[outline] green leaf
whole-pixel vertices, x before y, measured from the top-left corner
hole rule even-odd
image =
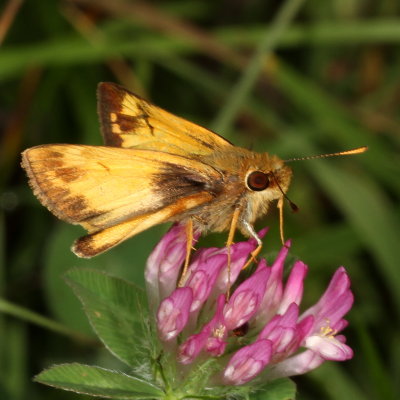
[[[42,372],[33,379],[36,381],[54,387],[79,393],[108,398],[128,399],[149,398],[158,398],[163,396],[163,392],[160,389],[149,383],[134,377],[118,372],[105,369],[98,367],[84,365],[76,363],[58,365],[50,368]]]
[[[66,279],[82,303],[92,326],[107,348],[117,357],[130,366],[137,366],[143,355],[139,358],[138,352],[143,353],[143,349],[140,345],[140,339],[148,340],[148,335],[143,335],[143,314],[146,304],[143,290],[121,279],[109,276],[105,273],[88,269],[73,269],[66,274]]]
[[[311,382],[311,386],[318,387],[324,393],[329,394],[329,400],[336,400],[347,399],[356,400],[364,400],[367,398],[382,398],[389,399],[389,397],[374,397],[376,396],[367,397],[363,391],[355,383],[340,367],[337,363],[327,362],[320,367],[308,373],[308,378]]]
[[[291,380],[287,378],[281,378],[273,381],[261,387],[258,391],[251,395],[251,399],[256,400],[292,400],[296,398],[296,387],[295,383]]]
[[[66,285],[62,278],[65,273],[73,267],[81,265],[87,259],[78,259],[70,250],[71,243],[81,234],[80,228],[62,223],[58,223],[55,229],[52,230],[49,236],[48,243],[44,255],[44,271],[43,271],[46,299],[52,314],[56,320],[60,321],[67,326],[89,335],[93,333],[86,317],[82,311],[80,304],[76,297]]]
[[[147,257],[168,226],[159,226],[152,228],[133,238],[122,243],[118,247],[96,257],[88,259],[79,258],[69,250],[71,245],[83,232],[80,228],[60,222],[46,239],[48,244],[44,257],[44,269],[45,289],[47,297],[47,302],[53,314],[57,319],[75,330],[90,334],[92,331],[82,310],[77,299],[61,278],[73,267],[99,269],[110,272],[113,274],[143,287],[144,283],[143,271]]]

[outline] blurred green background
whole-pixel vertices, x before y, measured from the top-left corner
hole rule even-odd
[[[127,241],[110,252],[90,260],[79,260],[69,250],[71,244],[84,231],[57,220],[34,198],[20,165],[20,152],[30,146],[47,143],[101,144],[96,109],[96,85],[101,81],[117,82],[168,110],[221,133],[236,144],[286,158],[338,151],[367,144],[371,150],[359,156],[292,163],[294,178],[288,195],[301,209],[293,215],[287,206],[285,221],[286,236],[293,239],[292,258],[300,258],[310,266],[305,293],[305,307],[316,301],[339,264],[347,266],[356,298],[345,333],[356,356],[347,363],[327,363],[307,376],[295,378],[301,399],[400,399],[400,336],[399,332],[400,290],[399,251],[400,135],[400,3],[396,0],[269,1],[263,0],[187,1],[48,1],[2,0],[0,8],[0,399],[77,399],[83,397],[31,383],[31,377],[52,364],[75,361],[107,367],[120,367],[96,341],[77,301],[63,281],[62,274],[73,266],[91,266],[142,284],[145,258],[168,226],[159,226]],[[280,247],[277,212],[273,212],[256,227],[271,226],[265,242],[265,255],[272,257]],[[201,241],[202,245],[222,245],[227,235],[214,233]],[[251,58],[260,46],[273,51],[269,58]],[[277,19],[281,6],[292,7],[293,18]]]

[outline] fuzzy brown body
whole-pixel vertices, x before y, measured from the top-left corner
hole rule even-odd
[[[278,157],[253,152],[233,145],[215,133],[173,115],[155,106],[114,84],[104,83],[99,85],[98,96],[98,106],[105,146],[91,146],[60,144],[37,146],[23,152],[22,165],[26,170],[35,194],[44,205],[57,216],[67,222],[83,226],[90,234],[77,240],[72,250],[79,256],[90,257],[109,249],[124,240],[156,224],[168,221],[192,221],[195,228],[204,231],[223,231],[229,229],[235,210],[238,216],[237,226],[245,234],[254,236],[253,223],[259,217],[266,214],[272,201],[282,198],[290,183],[291,171]],[[257,171],[266,186],[260,189],[257,178],[253,189],[250,178],[253,171]]]
[[[240,209],[240,216],[238,222],[238,227],[244,235],[248,236],[251,234],[243,223],[245,221],[253,225],[255,220],[267,214],[271,202],[282,197],[282,191],[286,192],[289,186],[292,172],[277,156],[271,156],[267,153],[257,153],[238,147],[234,147],[234,151],[216,152],[209,156],[200,158],[202,162],[213,167],[221,176],[220,181],[209,182],[205,189],[209,192],[215,194],[213,200],[192,210],[183,213],[179,220],[183,220],[188,217],[193,217],[195,227],[203,231],[215,231],[219,232],[228,230],[232,220],[232,215],[235,209]],[[252,171],[261,171],[267,174],[274,170],[274,177],[278,182],[278,186],[275,180],[271,180],[267,190],[255,192],[246,187],[246,176]]]

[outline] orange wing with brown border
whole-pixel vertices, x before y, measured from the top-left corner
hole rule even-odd
[[[81,224],[90,234],[78,240],[72,250],[81,257],[91,257],[152,226],[173,219],[183,213],[212,200],[217,193],[221,176],[215,169],[203,163],[182,156],[149,150],[127,149],[98,146],[64,145],[40,145],[22,153],[22,165],[26,171],[35,194],[46,207],[61,219],[74,224]]]
[[[98,111],[101,123],[103,137],[106,145],[126,148],[139,147],[143,149],[162,151],[173,154],[186,155],[206,155],[219,150],[229,150],[233,145],[228,141],[217,134],[200,126],[172,114],[150,103],[116,84],[103,82],[98,85]]]

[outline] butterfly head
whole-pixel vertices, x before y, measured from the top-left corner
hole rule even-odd
[[[260,163],[257,167],[251,166],[248,170],[245,176],[245,183],[247,190],[253,193],[258,193],[263,197],[267,197],[268,200],[279,199],[288,189],[293,171],[280,159],[274,156],[265,155],[268,157],[262,161],[267,161],[262,164]]]

